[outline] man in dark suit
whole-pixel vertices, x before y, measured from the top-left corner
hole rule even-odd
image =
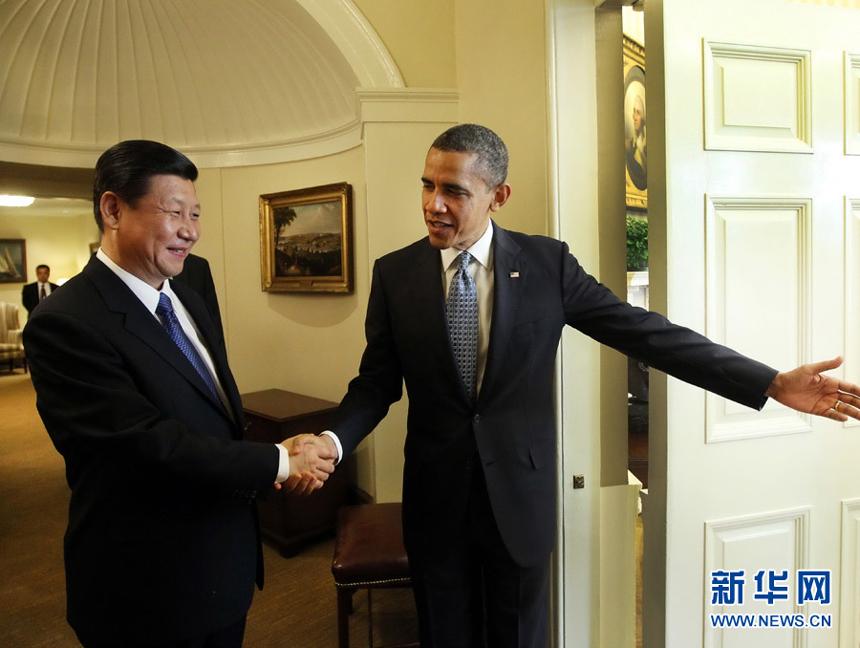
[[[366,322],[367,345],[359,371],[339,407],[334,426],[319,438],[345,457],[379,423],[406,383],[409,400],[403,491],[403,526],[418,611],[421,645],[439,647],[509,646],[541,648],[546,647],[549,560],[556,536],[556,436],[553,401],[554,360],[563,326],[569,325],[656,368],[751,407],[761,408],[769,395],[794,408],[840,420],[858,416],[858,387],[818,374],[839,364],[841,360],[805,366],[784,374],[740,355],[664,318],[622,302],[581,268],[562,241],[504,230],[489,219],[508,201],[507,151],[499,136],[484,127],[467,124],[448,129],[430,147],[422,179],[424,219],[430,236],[375,262]]]
[[[182,283],[198,293],[203,299],[218,330],[219,334],[223,337],[223,328],[217,295],[209,263],[205,258],[189,253],[185,261],[182,272],[172,278],[172,281]]]
[[[225,348],[205,303],[194,291],[168,280],[179,273],[199,234],[199,207],[194,186],[198,171],[188,158],[163,144],[139,140],[119,143],[101,155],[95,170],[94,212],[103,235],[101,247],[83,270],[34,313],[23,333],[41,417],[58,451],[63,455],[72,493],[65,542],[68,619],[85,648],[153,646],[239,648],[255,583],[262,587],[262,556],[255,501],[281,481],[301,492],[321,485],[333,467],[315,456],[314,445],[296,438],[277,444],[243,442],[243,413],[239,393],[228,365]]]
[[[40,302],[48,297],[55,290],[60,286],[49,282],[50,269],[49,266],[43,264],[36,267],[37,282],[26,284],[22,289],[22,302],[29,314]]]

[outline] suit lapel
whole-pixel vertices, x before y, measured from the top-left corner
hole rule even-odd
[[[168,337],[158,321],[115,273],[93,256],[84,270],[104,299],[107,309],[122,316],[124,329],[148,346],[195,387],[201,395],[223,412],[223,408],[217,402],[197,371],[175,343]],[[211,339],[207,339],[210,350],[218,347]],[[193,316],[200,327],[201,318],[195,311]],[[223,370],[215,364],[221,378]],[[188,308],[187,302],[194,301],[183,299],[183,304]],[[213,353],[213,362],[218,354]]]
[[[494,302],[488,352],[479,400],[486,394],[491,393],[495,382],[499,379],[498,371],[504,351],[509,345],[528,275],[528,267],[519,257],[520,247],[505,230],[494,223],[493,246]]]
[[[191,289],[171,280],[171,287],[179,297],[193,319],[203,337],[215,367],[221,385],[228,399],[235,420],[240,420],[242,411],[241,399],[235,381],[229,368],[226,352],[207,308],[201,297]],[[206,387],[205,395],[215,402],[211,393]],[[200,379],[200,385],[205,384]]]
[[[434,357],[439,359],[440,369],[443,373],[443,384],[458,385],[458,393],[465,403],[470,404],[471,400],[467,392],[457,365],[450,339],[446,314],[446,299],[442,277],[442,267],[440,251],[429,244],[429,239],[423,239],[419,254],[413,263],[416,274],[409,288],[412,299],[415,326],[420,327],[420,336],[428,340],[428,348]]]

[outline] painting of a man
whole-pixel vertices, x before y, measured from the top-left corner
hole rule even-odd
[[[634,94],[631,116],[633,128],[633,135],[627,140],[626,161],[628,173],[631,181],[637,189],[643,190],[647,189],[647,179],[645,121],[645,108],[643,98],[638,94]]]
[[[646,124],[645,59],[644,46],[625,36],[623,48],[624,60],[624,102],[623,109],[625,128],[624,137],[625,147],[626,187],[627,207],[637,209],[647,209],[647,147]]]

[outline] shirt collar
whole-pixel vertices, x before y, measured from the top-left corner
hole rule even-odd
[[[488,270],[492,270],[492,250],[493,230],[494,226],[491,219],[487,228],[482,237],[466,250],[483,266]],[[463,251],[452,247],[446,249],[440,250],[443,268],[447,270]]]
[[[163,292],[169,296],[174,304],[177,299],[170,286],[170,280],[165,280],[160,291],[154,288],[139,278],[120,267],[99,247],[96,256],[101,261],[121,279],[138,298],[149,311],[155,315],[161,292]]]

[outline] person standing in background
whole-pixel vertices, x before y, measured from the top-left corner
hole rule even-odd
[[[22,302],[29,315],[37,305],[53,293],[59,286],[49,282],[50,270],[49,266],[42,264],[36,267],[37,281],[26,285],[22,289]]]
[[[199,294],[204,300],[220,334],[223,338],[223,328],[218,299],[209,263],[205,258],[189,253],[185,261],[182,272],[172,278],[172,281],[185,284]]]

